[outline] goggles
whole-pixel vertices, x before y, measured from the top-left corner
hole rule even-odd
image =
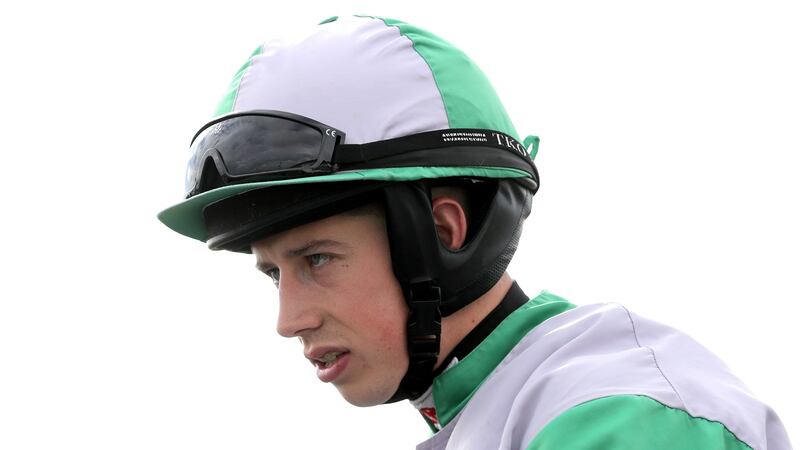
[[[345,132],[306,117],[286,112],[269,110],[255,110],[229,114],[216,118],[202,127],[192,139],[185,181],[186,198],[226,185],[322,175],[348,170],[418,166],[465,167],[473,166],[513,168],[527,172],[534,191],[538,188],[538,172],[524,146],[512,137],[498,131],[479,129],[448,129],[424,132],[397,138],[361,144],[345,144]]]

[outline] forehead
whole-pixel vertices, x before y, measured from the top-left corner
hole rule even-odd
[[[252,252],[260,259],[267,257],[274,257],[283,252],[295,250],[307,245],[312,242],[325,243],[329,245],[338,244],[343,247],[352,247],[370,244],[378,238],[383,238],[386,234],[383,216],[378,209],[366,206],[294,227],[255,242],[251,246]]]

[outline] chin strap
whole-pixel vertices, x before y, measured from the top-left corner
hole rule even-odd
[[[409,358],[409,368],[396,393],[387,403],[395,402],[400,400],[419,397],[431,385],[435,365],[440,352],[441,330],[441,289],[431,280],[409,284],[406,297],[410,312],[407,327],[407,339]]]
[[[394,273],[401,285],[409,310],[406,339],[409,356],[409,367],[396,392],[387,403],[418,397],[431,385],[434,367],[440,353],[442,289],[434,274],[440,273],[440,259],[437,253],[440,245],[434,227],[428,186],[424,182],[396,183],[384,187],[387,233],[389,237]],[[415,239],[405,239],[410,235]]]

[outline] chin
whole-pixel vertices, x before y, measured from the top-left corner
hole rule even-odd
[[[340,394],[349,403],[358,407],[369,407],[384,404],[394,394],[395,390],[391,389],[381,389],[377,390],[365,389],[349,389],[353,387],[336,386]]]

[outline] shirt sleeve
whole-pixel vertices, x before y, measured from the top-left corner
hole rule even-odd
[[[715,450],[753,450],[750,446],[740,440],[721,423],[693,416],[683,410],[667,406],[649,397],[636,395],[620,395],[595,399],[570,408],[547,424],[534,438],[527,450],[661,450],[692,449]]]

